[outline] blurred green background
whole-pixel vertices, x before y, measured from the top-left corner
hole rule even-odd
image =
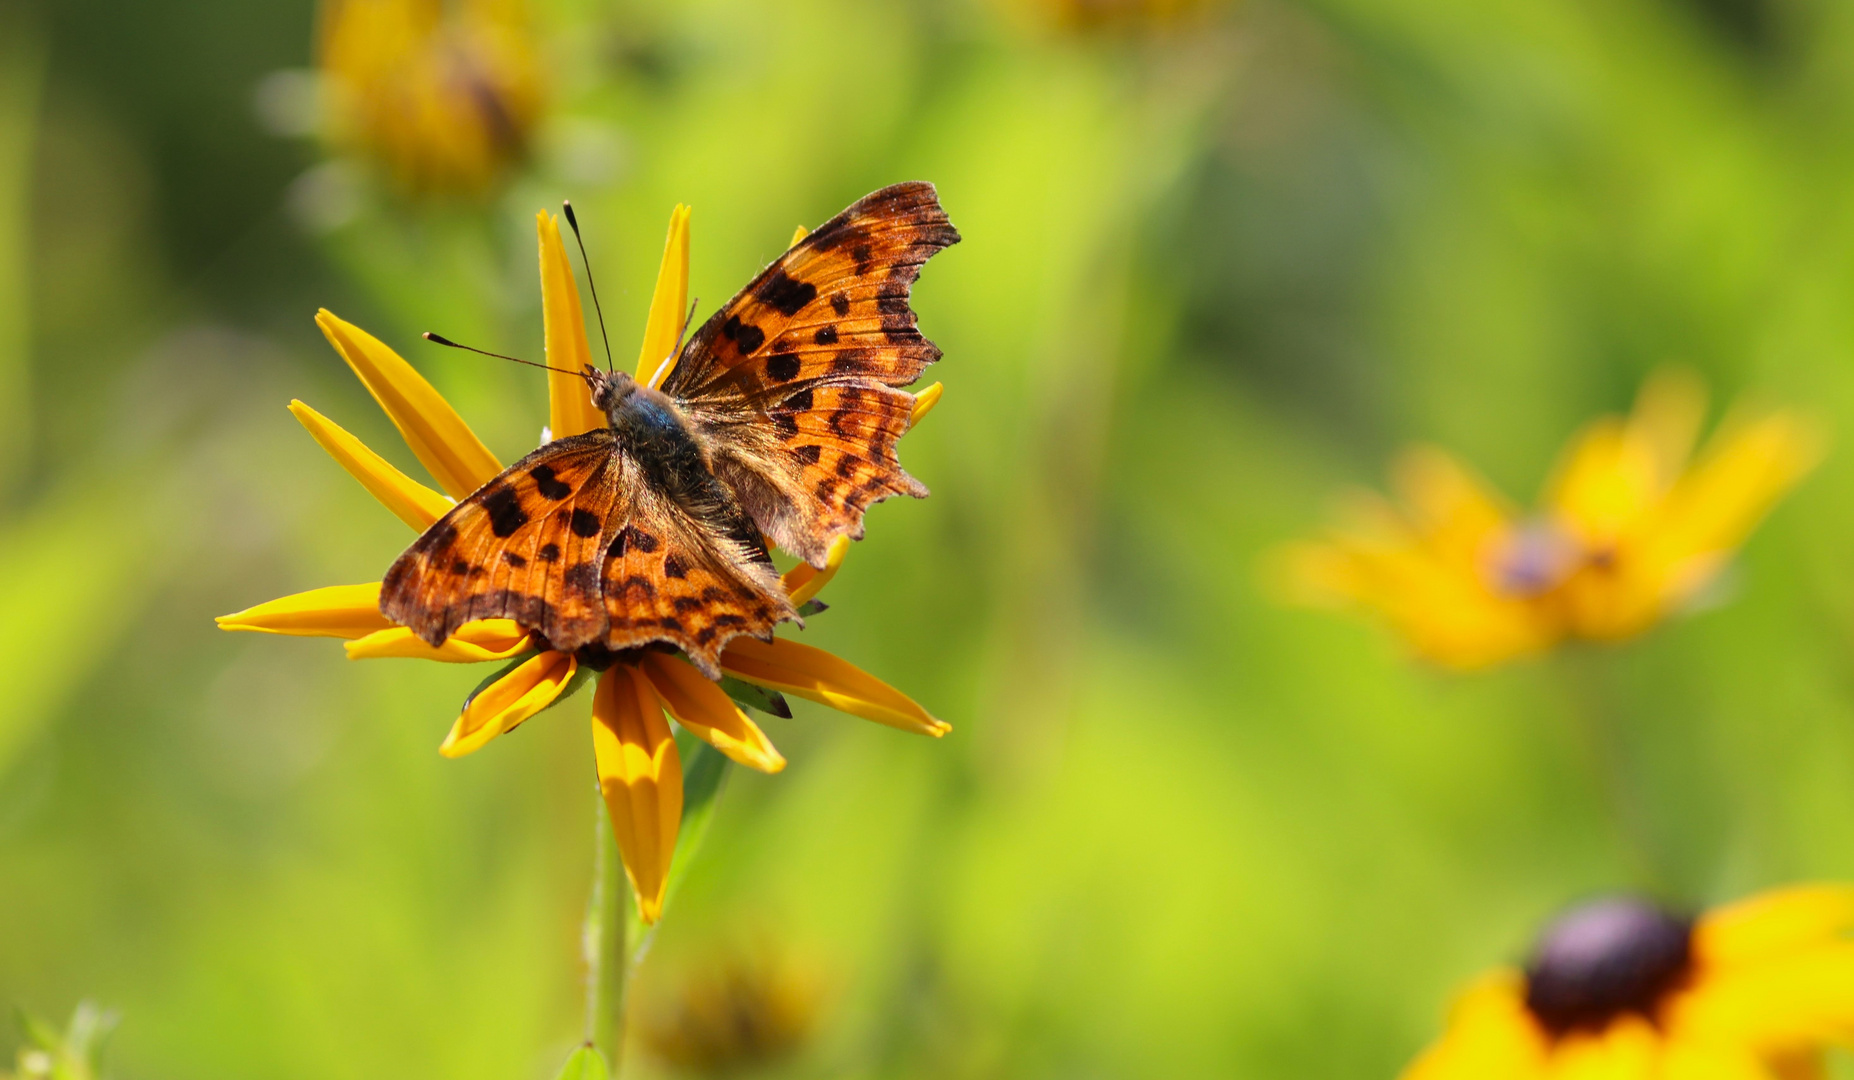
[[[535,0],[554,96],[531,161],[484,203],[421,204],[332,178],[316,140],[285,135],[292,75],[313,62],[311,0],[0,0],[0,1000],[61,1017],[87,996],[123,1012],[113,1064],[121,1078],[549,1077],[579,1035],[579,945],[595,814],[584,705],[575,702],[460,762],[434,752],[480,669],[345,659],[335,642],[219,633],[210,618],[293,590],[375,579],[411,536],[315,447],[282,408],[300,396],[416,475],[413,459],[310,322],[321,305],[373,331],[425,369],[505,461],[533,445],[546,400],[536,373],[418,346],[421,329],[528,356],[541,350],[532,214],[571,196],[581,214],[621,363],[635,348],[670,206],[694,204],[693,292],[709,311],[808,226],[883,183],[931,179],[966,240],[928,266],[915,297],[947,397],[902,450],[934,498],[880,506],[805,636],[905,689],[956,729],[933,743],[807,705],[765,725],[792,765],[775,778],[734,770],[705,850],[641,975],[640,1002],[710,951],[748,942],[822,973],[819,1029],[787,1074],[850,1077],[1390,1077],[1437,1029],[1450,991],[1481,968],[1520,957],[1540,919],[1591,891],[1636,887],[1694,906],[1797,878],[1854,878],[1854,474],[1834,453],[1750,542],[1730,603],[1632,642],[1461,677],[1412,664],[1389,636],[1353,620],[1277,607],[1257,578],[1263,552],[1322,524],[1330,491],[1371,482],[1406,441],[1440,441],[1526,499],[1579,423],[1626,407],[1643,375],[1671,360],[1703,372],[1718,394],[1808,405],[1846,438],[1854,399],[1854,8],[1827,0],[1256,0],[1175,20],[1074,26],[1031,2]],[[1642,827],[1625,836],[1577,732],[1593,715],[1610,728]]]

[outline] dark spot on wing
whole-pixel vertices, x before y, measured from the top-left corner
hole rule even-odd
[[[644,553],[653,553],[658,550],[660,543],[657,537],[634,526],[628,526],[623,532],[627,534],[626,544],[631,548]]]
[[[837,374],[847,374],[860,372],[876,367],[877,352],[872,349],[845,349],[832,358],[831,371]]]
[[[789,412],[801,412],[808,411],[813,408],[814,400],[813,390],[809,387],[790,396],[782,403],[781,408]]]
[[[457,575],[467,575],[471,568],[469,563],[461,558],[453,562],[450,567],[450,572]]]
[[[756,288],[754,296],[778,310],[788,318],[795,316],[800,310],[816,299],[818,289],[812,284],[794,279],[781,270],[775,270]]]
[[[663,572],[666,577],[678,579],[686,578],[687,568],[681,559],[675,555],[670,555],[665,558],[663,565]]]
[[[808,465],[816,464],[820,458],[822,450],[821,446],[813,444],[808,444],[792,448],[791,452],[794,458]]]
[[[798,356],[788,353],[772,355],[766,362],[766,373],[774,382],[786,382],[796,377],[801,369],[801,361]]]
[[[455,525],[447,519],[432,526],[426,536],[427,550],[435,554],[439,553],[448,548],[454,543],[457,536],[457,531]]]
[[[501,556],[504,562],[510,566],[518,569],[526,566],[528,561],[524,556],[512,551],[504,551]]]
[[[640,575],[634,575],[625,579],[617,588],[618,595],[627,600],[642,601],[653,600],[656,596],[656,588],[648,579]]]
[[[483,495],[481,504],[490,517],[493,534],[500,538],[506,538],[528,523],[529,517],[522,508],[517,493],[506,485],[494,484]]]
[[[541,464],[529,470],[530,477],[534,480],[541,495],[551,500],[561,500],[572,494],[572,487],[558,480],[555,472],[549,465]]]
[[[814,335],[814,342],[819,345],[835,345],[839,339],[839,335],[836,325],[830,324],[819,328]]]
[[[847,295],[841,291],[832,295],[830,303],[834,311],[841,317],[847,315],[850,309],[851,303]]]
[[[873,260],[873,251],[867,243],[853,245],[849,251],[856,264],[856,273],[860,276],[868,274]]]
[[[569,567],[562,575],[562,581],[568,590],[587,596],[597,595],[599,587],[599,568],[591,562],[582,562]]]
[[[745,324],[740,327],[736,343],[741,355],[748,355],[757,351],[765,341],[765,334],[759,327],[749,324]]]
[[[557,561],[560,555],[560,550],[557,544],[551,542],[542,546],[537,553],[537,558],[546,563],[553,563]]]
[[[602,527],[602,523],[598,515],[581,508],[574,508],[571,514],[570,529],[574,534],[583,538],[590,538],[598,535]]]
[[[676,598],[672,603],[674,608],[677,612],[685,614],[703,608],[703,602],[694,598],[685,596]]]

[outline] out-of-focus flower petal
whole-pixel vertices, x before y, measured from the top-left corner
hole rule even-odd
[[[1524,1009],[1522,984],[1517,972],[1503,971],[1475,982],[1453,1005],[1445,1034],[1404,1071],[1400,1080],[1531,1080],[1544,1075],[1547,1045],[1543,1032]]]
[[[319,444],[378,500],[415,530],[423,532],[455,504],[447,497],[411,479],[367,447],[357,438],[299,400],[292,400],[288,408]]]
[[[1772,1080],[1772,1074],[1758,1056],[1742,1046],[1705,1040],[1695,1040],[1675,1037],[1668,1039],[1662,1051],[1659,1071],[1653,1074],[1656,1080]]]
[[[597,772],[615,835],[644,922],[653,924],[660,916],[680,824],[683,798],[681,764],[673,737],[656,694],[647,681],[626,664],[616,664],[603,674],[594,701],[592,725]]]
[[[1612,545],[1640,530],[1643,517],[1657,504],[1665,478],[1661,475],[1655,447],[1614,416],[1594,421],[1576,438],[1550,485],[1546,502],[1556,523],[1588,546]]]
[[[843,562],[851,541],[847,536],[839,535],[832,542],[827,551],[826,566],[821,570],[802,562],[782,576],[782,582],[794,607],[801,606],[816,596],[835,575]]]
[[[1708,912],[1695,924],[1693,950],[1700,963],[1716,968],[1769,959],[1792,951],[1832,941],[1854,928],[1854,886],[1835,884],[1807,884],[1768,891]]]
[[[1661,1041],[1652,1027],[1639,1016],[1624,1015],[1600,1032],[1572,1031],[1558,1042],[1552,1055],[1546,1073],[1550,1080],[1649,1080],[1660,1077],[1658,1066],[1661,1053]]]
[[[1449,454],[1432,447],[1417,447],[1403,453],[1392,467],[1392,481],[1424,542],[1442,558],[1473,564],[1485,557],[1488,543],[1510,527],[1513,515],[1489,485]]]
[[[943,394],[943,383],[935,382],[917,393],[910,417],[910,430],[937,405]]]
[[[317,314],[316,323],[401,432],[411,450],[442,488],[456,499],[466,497],[503,470],[501,465],[436,389],[395,352],[370,335],[323,309]]]
[[[606,418],[593,406],[587,381],[578,374],[588,366],[595,366],[585,326],[581,300],[556,216],[543,212],[537,214],[537,224],[546,363],[552,369],[548,374],[550,413],[549,427],[555,439],[581,434],[605,426]]]
[[[796,229],[788,247],[794,247],[805,239],[809,234],[808,230],[805,226],[799,225]]]
[[[470,663],[511,659],[531,647],[531,636],[510,619],[486,619],[464,624],[440,646],[434,647],[415,635],[409,628],[396,626],[347,643],[344,647],[349,659],[408,658],[457,663]]]
[[[1670,561],[1717,555],[1736,549],[1779,499],[1806,475],[1822,457],[1825,439],[1814,426],[1794,414],[1776,413],[1730,427],[1715,438],[1701,460],[1670,491],[1653,535],[1652,555]]]
[[[440,753],[447,757],[460,757],[475,751],[497,736],[511,730],[551,704],[568,685],[577,670],[577,660],[570,654],[550,650],[540,653],[471,697],[441,746]]]
[[[219,628],[230,631],[252,631],[287,635],[361,638],[394,626],[379,610],[380,582],[324,587],[280,598],[215,620]]]
[[[650,386],[660,386],[673,367],[675,350],[688,310],[690,207],[679,203],[672,212],[664,251],[650,307],[637,367],[637,381]]]
[[[1702,971],[1693,988],[1675,998],[1669,1011],[1671,1027],[1706,1039],[1749,1045],[1763,1053],[1791,1052],[1854,1039],[1854,942],[1834,941],[1792,951],[1765,962],[1737,966],[1709,976]]]
[[[685,728],[736,762],[769,774],[780,772],[787,763],[763,732],[716,683],[708,679],[686,661],[666,654],[650,653],[639,665],[671,715]]]
[[[1704,420],[1708,396],[1705,386],[1695,373],[1682,369],[1666,369],[1652,374],[1640,390],[1628,423],[1632,435],[1650,448],[1659,478],[1658,487],[1664,491],[1686,468]]]
[[[762,686],[803,697],[854,715],[908,731],[939,737],[951,730],[949,725],[931,716],[921,706],[885,683],[832,654],[785,639],[763,642],[747,637],[734,637],[720,657],[720,667],[728,673]]]

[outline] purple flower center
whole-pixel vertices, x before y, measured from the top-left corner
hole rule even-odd
[[[1554,922],[1543,935],[1526,970],[1526,1007],[1553,1034],[1560,1035],[1576,1029],[1598,1030],[1625,1013],[1635,1013],[1652,1021],[1661,998],[1684,979],[1690,964],[1692,923],[1641,900],[1613,897],[1578,906]]]

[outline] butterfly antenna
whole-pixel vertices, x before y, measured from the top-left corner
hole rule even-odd
[[[680,332],[677,344],[677,351],[679,352],[692,324],[699,301],[699,297],[693,299],[687,316]]]
[[[432,332],[426,332],[421,336],[427,340],[439,345],[539,368],[546,370],[573,375],[583,378],[587,377],[584,372],[574,372],[552,366],[460,344]]]
[[[608,361],[608,372],[614,370],[612,354],[600,303],[597,294],[592,271],[575,213],[569,201],[563,200],[564,213],[575,236],[582,258],[582,263],[588,279],[588,285],[594,304]]]

